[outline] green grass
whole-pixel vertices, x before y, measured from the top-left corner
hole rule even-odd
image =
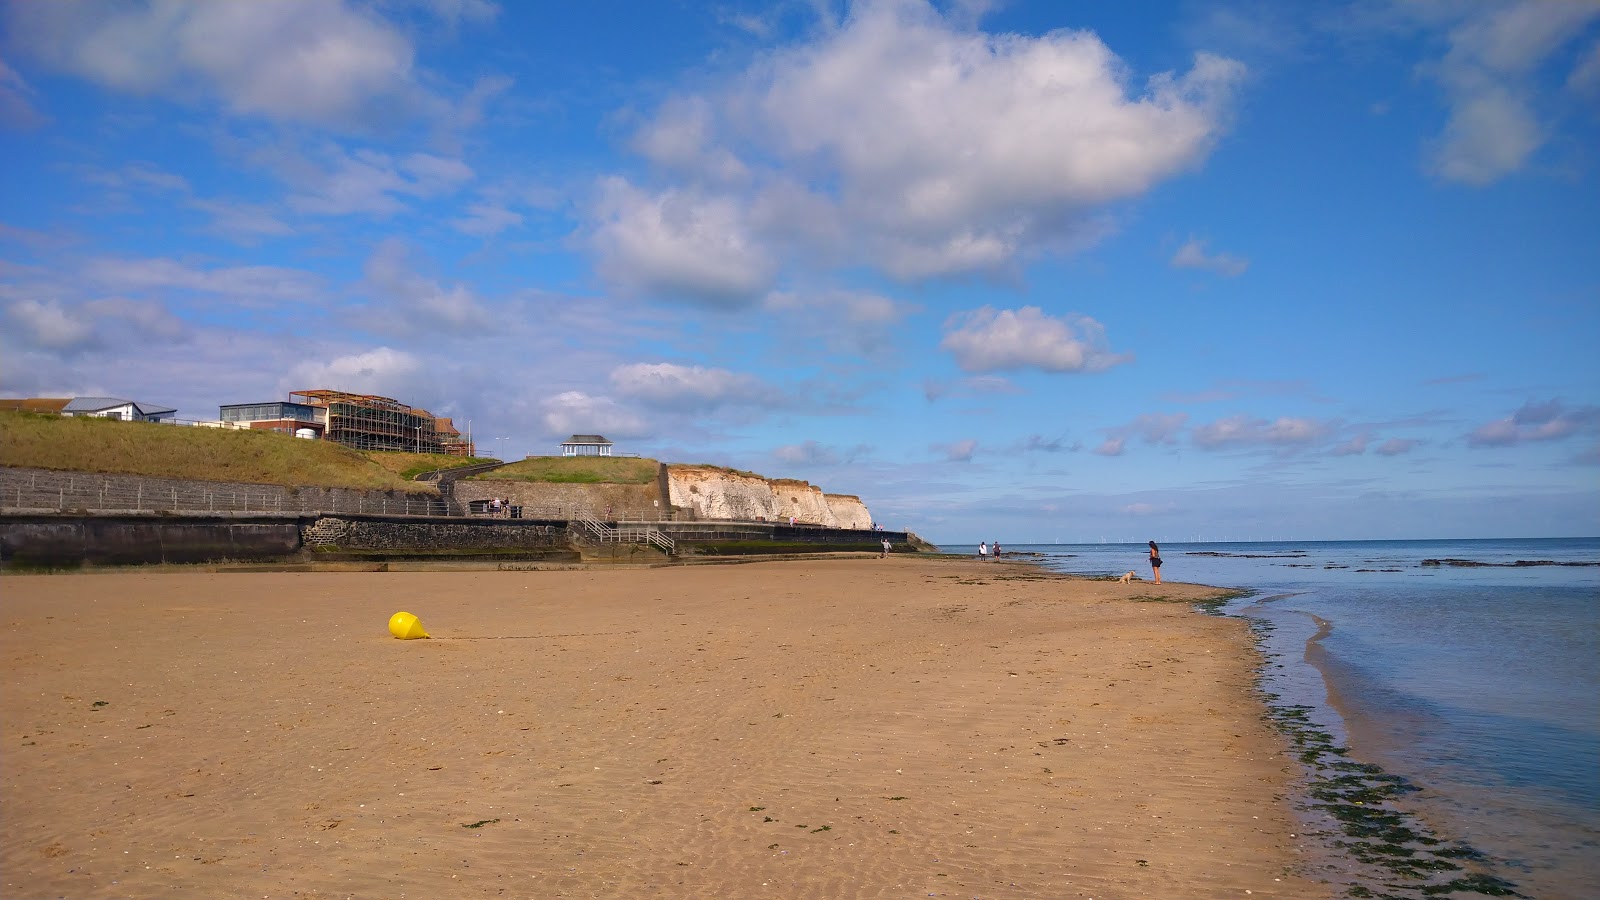
[[[331,442],[301,439],[269,431],[221,429],[17,412],[0,412],[0,465],[66,471],[132,475],[193,480],[400,491],[427,494],[437,493],[436,486],[407,481],[359,451]]]
[[[491,458],[461,457],[438,454],[422,454],[382,451],[365,451],[364,455],[384,469],[395,474],[404,479],[411,480],[424,473],[437,470],[457,468],[496,461]]]
[[[659,465],[656,460],[631,457],[549,457],[533,457],[512,463],[480,476],[473,476],[470,480],[519,481],[541,483],[610,484],[649,484],[656,481]]]

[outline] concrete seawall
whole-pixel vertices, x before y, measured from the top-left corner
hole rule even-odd
[[[0,516],[0,566],[49,568],[235,561],[273,562],[350,559],[430,559],[576,560],[580,558],[634,561],[667,557],[626,545],[597,545],[572,539],[566,521],[337,514],[161,514],[7,513]],[[903,533],[752,522],[654,523],[678,544],[679,555],[851,551],[876,552],[885,537],[903,550],[909,537]]]

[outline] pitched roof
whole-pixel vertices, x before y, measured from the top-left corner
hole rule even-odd
[[[64,406],[63,412],[97,412],[131,404],[138,415],[143,416],[168,415],[177,412],[176,408],[161,407],[151,404],[144,404],[119,398],[103,397],[76,397]]]
[[[612,442],[599,435],[583,435],[573,434],[564,444],[611,444]]]

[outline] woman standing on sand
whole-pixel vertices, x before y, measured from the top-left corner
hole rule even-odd
[[[1161,584],[1161,569],[1162,561],[1159,554],[1159,549],[1157,545],[1154,541],[1149,541],[1149,559],[1153,572],[1153,583],[1158,585]]]

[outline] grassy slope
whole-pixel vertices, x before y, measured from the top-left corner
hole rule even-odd
[[[459,457],[434,454],[420,454],[399,452],[367,451],[363,454],[380,467],[405,479],[410,480],[423,473],[436,470],[457,468],[496,461],[491,458]]]
[[[8,466],[199,480],[383,490],[394,489],[415,493],[436,493],[436,487],[408,481],[359,452],[335,443],[300,439],[267,431],[243,431],[117,421],[98,418],[0,412],[0,465]]]
[[[528,458],[475,477],[484,480],[548,483],[572,483],[649,484],[656,480],[659,464],[656,460],[630,457],[562,457],[550,456]]]

